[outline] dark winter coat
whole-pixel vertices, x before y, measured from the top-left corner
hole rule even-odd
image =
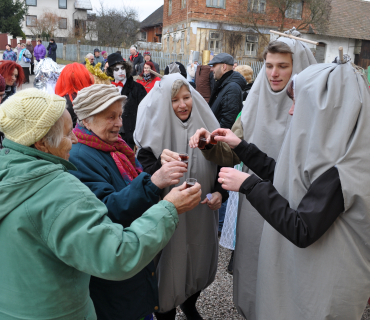
[[[239,73],[233,71],[229,71],[223,75],[221,79],[216,82],[215,86],[210,99],[209,104],[212,110],[220,124],[220,128],[226,128],[231,129],[238,115],[242,109],[243,105],[243,91],[247,85],[245,78]]]
[[[26,49],[32,54],[31,60],[31,64],[34,64],[34,47],[31,45],[26,45]]]
[[[139,75],[143,72],[145,61],[143,61],[139,66],[138,64],[137,74]],[[160,69],[159,65],[151,60],[149,61],[153,63],[156,70],[153,71],[156,71],[158,73],[160,73]]]
[[[108,210],[108,217],[114,222],[129,227],[134,220],[138,218],[153,205],[158,202],[161,190],[151,182],[151,176],[146,173],[142,173],[129,184],[124,181],[110,153],[101,151],[79,143],[72,146],[69,160],[77,167],[78,171],[69,171],[74,175],[92,191],[106,206]],[[90,296],[94,304],[98,319],[103,320],[115,320],[128,319],[137,320],[152,313],[158,304],[158,290],[154,264],[152,262],[132,278],[122,281],[112,281],[91,277],[90,284]]]
[[[245,101],[252,87],[253,83],[252,81],[252,83],[248,83],[246,87],[243,90],[243,101]]]
[[[132,75],[133,76],[137,75],[139,74],[137,70],[138,67],[139,69],[139,65],[144,61],[142,54],[141,56],[141,53],[137,53],[137,55],[135,57],[131,55],[130,55],[129,59],[133,66]]]
[[[126,83],[122,89],[121,94],[126,96],[128,98],[124,107],[124,111],[122,117],[122,126],[120,132],[121,137],[127,142],[132,149],[134,148],[135,144],[133,137],[133,134],[135,130],[138,106],[147,93],[145,89],[141,84],[134,81],[132,76],[129,76]]]
[[[57,45],[54,41],[54,43],[49,43],[48,48],[47,46],[48,53],[48,57],[55,61],[56,63],[56,55]]]
[[[199,65],[197,68],[194,80],[197,90],[207,102],[208,104],[210,99],[212,91],[213,91],[215,83],[213,72],[211,71],[211,67],[207,65]]]

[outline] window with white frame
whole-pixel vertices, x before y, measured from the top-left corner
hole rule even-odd
[[[59,9],[67,9],[67,0],[58,0],[58,3]]]
[[[27,15],[26,18],[26,26],[32,27],[36,27],[37,25],[37,16],[35,15]]]
[[[168,15],[171,15],[172,13],[172,0],[169,0],[168,13]]]
[[[246,35],[245,51],[245,55],[252,56],[257,56],[258,40],[258,36],[256,35]]]
[[[219,32],[210,32],[209,35],[209,50],[215,53],[216,54],[221,52],[221,44],[222,34]]]
[[[206,0],[206,6],[209,7],[220,8],[225,9],[226,7],[226,0]]]
[[[147,34],[144,30],[142,33],[141,31],[141,40],[143,41],[147,41]]]
[[[26,5],[31,6],[37,6],[37,0],[26,0]]]
[[[59,29],[67,29],[67,18],[60,18],[59,21]]]
[[[285,13],[286,18],[295,19],[299,20],[302,19],[303,2],[301,1],[300,1],[293,3],[291,6]]]
[[[248,11],[258,13],[265,13],[266,7],[266,0],[249,0],[248,5]]]
[[[167,52],[170,53],[170,38],[168,35],[167,40]]]
[[[185,41],[185,33],[183,32],[181,32],[181,39],[180,37],[181,44],[180,53],[184,53]]]
[[[186,0],[181,0],[181,9],[187,8],[186,7]]]

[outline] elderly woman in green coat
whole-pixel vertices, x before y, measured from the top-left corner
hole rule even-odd
[[[81,319],[97,319],[92,301],[89,296],[89,285],[90,275],[116,281],[124,280],[132,277],[145,267],[168,242],[175,230],[178,223],[178,215],[196,206],[200,200],[200,185],[186,190],[184,185],[176,189],[157,204],[151,207],[127,228],[113,222],[107,216],[108,209],[86,186],[67,171],[77,169],[68,160],[71,147],[77,140],[72,130],[72,120],[65,108],[65,99],[34,89],[27,89],[15,94],[0,106],[0,131],[5,133],[4,148],[0,150],[0,301],[0,319],[56,319],[60,320]]]

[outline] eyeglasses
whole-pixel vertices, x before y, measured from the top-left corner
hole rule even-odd
[[[117,71],[121,70],[125,70],[125,67],[123,66],[119,67],[115,67],[113,70],[117,72]]]

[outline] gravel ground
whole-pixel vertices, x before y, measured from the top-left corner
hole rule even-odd
[[[233,303],[232,297],[233,295],[233,285],[232,276],[227,273],[226,270],[230,257],[231,251],[220,246],[218,268],[215,281],[205,290],[201,294],[197,302],[197,308],[199,312],[205,320],[243,320],[244,318],[239,315]],[[361,320],[370,320],[370,307],[368,304],[367,306]],[[177,312],[176,320],[186,320],[186,317],[178,307]]]

